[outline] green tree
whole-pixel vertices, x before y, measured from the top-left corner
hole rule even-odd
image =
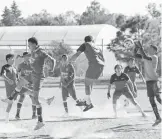
[[[54,25],[54,21],[53,23],[54,19],[54,17],[45,10],[43,10],[38,14],[34,14],[26,18],[26,24],[32,26],[34,25],[39,26],[37,25],[41,26]]]
[[[126,16],[122,15],[124,14],[119,14],[116,19],[116,26],[119,28],[124,24],[126,20]]]
[[[13,26],[18,25],[26,25],[24,24],[24,20],[25,19],[21,18],[21,12],[18,7],[18,6],[14,0],[11,6],[11,10],[9,11],[11,11],[12,19],[12,25],[15,25]]]
[[[84,13],[83,11],[83,14],[81,16],[81,24],[101,24],[106,23],[107,19],[108,20],[107,16],[108,14],[107,10],[101,7],[100,3],[95,0],[91,2],[90,7],[89,5]]]
[[[160,9],[161,5],[157,6],[156,3],[149,3],[147,7],[146,7],[149,14],[154,18],[160,17],[161,15]],[[159,6],[159,10],[158,8]]]
[[[2,21],[1,19],[2,25],[7,26],[12,26],[12,18],[10,10],[7,6],[4,8],[3,14],[1,15],[2,17]]]

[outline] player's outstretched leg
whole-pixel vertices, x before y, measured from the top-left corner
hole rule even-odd
[[[5,118],[5,122],[8,123],[9,121],[9,114],[11,110],[12,106],[12,103],[8,104],[7,106]]]
[[[15,118],[15,119],[19,120],[20,118],[20,113],[23,101],[24,101],[25,97],[25,95],[23,94],[21,94],[19,100],[17,104],[17,112]]]
[[[48,104],[48,105],[52,105],[51,104],[54,100],[55,96],[53,96],[51,97],[46,99],[42,97],[38,97],[40,101]],[[29,97],[34,97],[33,90],[32,90],[28,88],[25,88],[29,90],[24,94],[31,96]]]
[[[91,101],[91,100],[90,96],[92,91],[94,79],[86,78],[85,79],[85,86],[86,100],[86,105],[84,110],[82,111],[85,112],[93,108],[94,107]]]
[[[36,113],[36,105],[34,99],[34,97],[32,96],[30,96],[32,103],[32,119],[36,119],[37,118]]]
[[[120,97],[121,95],[121,91],[116,91],[116,89],[113,95],[113,108],[114,114],[114,118],[115,118],[119,117],[117,115],[117,108],[116,110],[117,105],[117,101]]]
[[[135,105],[137,108],[141,113],[143,117],[146,117],[146,115],[140,106],[133,97],[133,96],[130,98],[129,98],[133,105]]]
[[[62,86],[61,90],[62,88],[62,95],[63,105],[65,110],[65,114],[63,115],[64,117],[68,116],[68,106],[67,102],[68,94],[68,89]]]
[[[155,126],[159,124],[160,122],[161,124],[161,118],[159,113],[158,110],[155,100],[156,99],[152,96],[153,97],[149,97],[149,100],[153,109],[156,119],[155,123],[151,126]]]

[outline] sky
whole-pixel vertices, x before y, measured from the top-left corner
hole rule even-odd
[[[22,12],[22,16],[25,17],[26,17],[35,13],[39,13],[41,10],[46,9],[47,11],[48,12],[54,15],[60,14],[70,10],[74,11],[76,13],[81,14],[85,11],[86,7],[90,5],[90,2],[93,0],[15,0],[19,7],[19,8]],[[111,13],[121,13],[127,15],[142,14],[142,15],[147,13],[146,9],[145,7],[149,4],[147,3],[153,2],[158,4],[162,1],[160,0],[97,0],[99,3]],[[0,15],[1,15],[3,11],[5,6],[10,7],[11,3],[12,5],[13,0],[0,0]]]

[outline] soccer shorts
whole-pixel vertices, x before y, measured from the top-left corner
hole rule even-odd
[[[33,91],[40,91],[41,88],[43,84],[44,80],[44,78],[42,78],[42,77],[37,75],[33,75],[32,77]]]
[[[158,85],[158,81],[152,81],[154,80],[150,81],[146,81],[147,91],[148,98],[149,97],[153,97],[159,94],[160,92],[161,91],[159,86]]]
[[[86,78],[93,79],[95,80],[99,78],[101,75],[103,71],[104,66],[103,65],[93,64],[89,64],[89,66],[86,72]]]
[[[11,96],[12,93],[14,93],[16,86],[16,84],[10,85],[7,83],[5,83],[6,92],[6,96],[7,98]]]
[[[123,94],[126,98],[130,99],[134,99],[133,95],[129,88],[127,87],[124,88],[120,90],[115,90],[114,94],[113,95],[113,104],[116,104],[116,102]]]
[[[62,97],[63,101],[66,101],[68,96],[69,93],[74,99],[78,99],[76,97],[76,92],[75,87],[73,84],[72,86],[64,87],[62,85]]]

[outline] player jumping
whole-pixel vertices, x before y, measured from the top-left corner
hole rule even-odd
[[[77,53],[73,55],[70,61],[76,61],[76,60],[82,52],[84,52],[86,56],[87,60],[88,58],[88,64],[89,62],[88,68],[86,72],[85,83],[85,87],[86,99],[85,97],[86,103],[82,102],[81,102],[76,105],[79,106],[85,106],[84,112],[90,110],[88,109],[92,109],[94,107],[91,101],[90,97],[92,90],[94,81],[98,79],[103,71],[104,65],[104,58],[102,52],[99,48],[95,46],[94,41],[92,36],[86,36],[84,40],[85,40],[85,44],[84,42],[77,50]]]
[[[78,105],[79,101],[76,96],[75,81],[75,72],[74,68],[72,64],[68,63],[68,56],[66,55],[62,55],[61,65],[60,66],[61,78],[60,82],[62,91],[62,96],[64,108],[66,113],[64,114],[67,115],[68,115],[68,111],[67,100],[69,94],[71,95],[74,100],[75,100]]]
[[[159,113],[158,110],[155,100],[155,96],[156,98],[156,99],[161,105],[161,99],[160,95],[161,91],[159,86],[158,88],[158,77],[159,79],[157,72],[158,59],[157,54],[158,50],[157,46],[151,45],[149,46],[147,50],[148,50],[148,56],[145,52],[140,42],[137,44],[139,44],[140,52],[142,55],[142,56],[144,63],[144,70],[146,82],[147,90],[147,94],[149,98],[150,103],[153,109],[154,113],[156,117],[156,120],[154,124],[152,125],[154,126],[159,125],[157,124],[161,123],[161,118]]]
[[[2,65],[1,74],[1,75],[3,78],[5,82],[6,94],[7,98],[8,97],[14,92],[16,86],[17,80],[17,75],[16,68],[12,65],[14,65],[14,60],[15,62],[14,55],[12,54],[7,54],[6,57],[7,65],[6,63],[3,67]],[[12,103],[9,103],[6,110],[6,122],[10,121],[9,120],[9,113],[12,107]]]
[[[135,93],[133,85],[131,81],[128,76],[124,73],[123,73],[122,69],[123,70],[121,65],[116,65],[114,69],[115,69],[115,74],[112,75],[110,79],[110,83],[108,87],[108,91],[107,96],[109,100],[110,96],[110,92],[112,84],[116,85],[115,86],[115,91],[113,95],[113,107],[115,115],[115,117],[117,117],[116,106],[117,100],[121,97],[119,96],[123,95],[127,98],[134,104],[144,117],[146,116],[145,114],[139,105],[134,98],[135,95],[136,97],[136,93]],[[130,88],[131,86],[131,90]]]

